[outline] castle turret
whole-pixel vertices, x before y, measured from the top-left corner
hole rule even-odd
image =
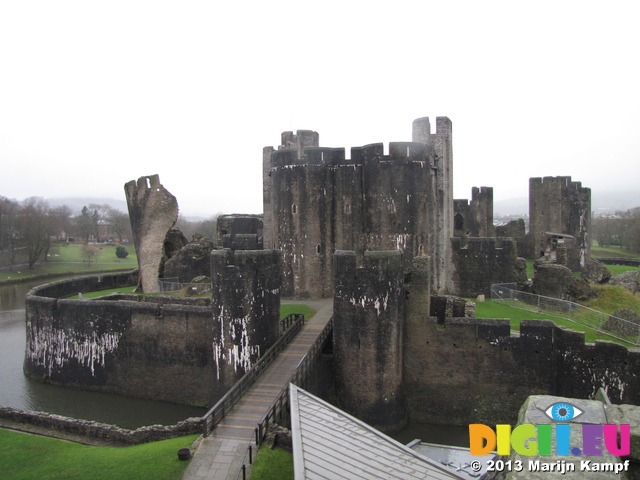
[[[214,250],[211,254],[212,304],[213,316],[213,353],[216,364],[216,377],[220,380],[221,388],[228,388],[241,378],[279,337],[281,265],[279,252],[271,250]]]
[[[399,250],[379,252],[364,252],[364,267],[356,267],[356,254],[352,251],[338,251],[334,256],[335,285],[334,308],[334,350],[336,370],[336,380],[340,397],[346,410],[366,422],[382,430],[389,431],[401,429],[406,422],[406,404],[402,386],[402,349],[404,282],[402,254]]]
[[[465,199],[458,199],[454,200],[454,236],[464,239],[468,237],[495,237],[495,227],[493,224],[493,187],[473,187],[471,203]]]
[[[450,240],[453,236],[454,209],[453,204],[453,164],[452,141],[452,123],[448,117],[436,117],[436,133],[431,133],[430,122],[428,116],[414,120],[413,125],[413,141],[424,143],[433,147],[436,157],[436,165],[437,169],[436,180],[437,187],[436,196],[437,200],[436,213],[436,242],[438,246],[434,250],[432,287],[436,293],[443,294],[454,290],[453,280],[452,254]]]
[[[529,231],[531,248],[529,254],[530,258],[537,258],[558,248],[558,242],[562,242],[559,250],[567,249],[567,265],[573,272],[583,269],[590,256],[591,196],[590,188],[582,187],[581,182],[573,182],[570,176],[560,176],[558,177],[530,178],[529,187]]]

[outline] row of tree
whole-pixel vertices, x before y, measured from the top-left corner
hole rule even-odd
[[[32,268],[39,259],[47,260],[53,242],[77,239],[87,243],[92,240],[100,242],[115,239],[119,241],[131,238],[130,224],[128,214],[105,205],[92,204],[85,206],[79,214],[74,216],[72,210],[67,206],[50,207],[48,203],[41,198],[35,197],[19,202],[0,196],[0,250],[9,265],[14,265],[19,254]]]
[[[618,212],[614,215],[593,218],[592,225],[593,237],[601,247],[613,246],[620,246],[636,253],[640,253],[640,206],[623,212]]]

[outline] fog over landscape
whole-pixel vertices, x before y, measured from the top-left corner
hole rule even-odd
[[[470,198],[472,186],[493,186],[497,215],[515,208],[527,197],[529,177],[569,175],[592,189],[594,205],[620,203],[620,208],[638,207],[637,184],[640,173],[640,115],[640,70],[635,59],[640,37],[637,22],[640,7],[635,1],[613,1],[605,4],[572,1],[523,4],[504,1],[474,2],[397,2],[379,5],[368,2],[191,2],[183,4],[134,0],[103,3],[75,1],[3,2],[0,6],[0,195],[19,200],[35,195],[47,198],[103,198],[124,201],[123,186],[128,180],[157,173],[165,187],[177,197],[183,215],[206,217],[219,212],[261,213],[262,209],[262,147],[279,144],[281,131],[303,129],[319,131],[321,146],[348,148],[371,143],[411,140],[411,121],[424,116],[447,116],[453,121],[454,198]],[[612,192],[629,199],[609,198]]]

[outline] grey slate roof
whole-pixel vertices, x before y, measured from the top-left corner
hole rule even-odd
[[[429,460],[364,423],[294,385],[290,384],[290,390],[292,431],[293,441],[295,480],[339,479],[360,480],[391,479],[405,480],[410,479],[454,479],[458,478],[436,463]]]

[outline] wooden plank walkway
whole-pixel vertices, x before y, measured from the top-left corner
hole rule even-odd
[[[299,363],[313,344],[331,318],[333,311],[333,304],[331,299],[315,301],[297,301],[288,303],[305,303],[318,312],[305,324],[303,328],[262,374],[208,437],[202,440],[184,475],[182,480],[233,480],[242,479],[242,463],[249,467],[248,448],[255,439],[255,428],[262,419],[296,370]]]

